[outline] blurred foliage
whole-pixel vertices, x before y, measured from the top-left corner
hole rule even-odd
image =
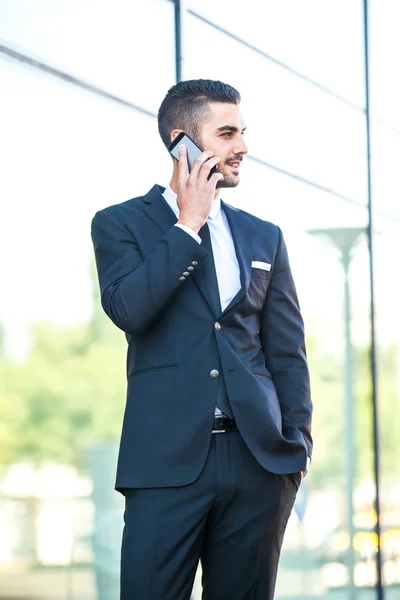
[[[317,340],[311,339],[307,343],[312,386],[312,394],[314,406],[313,421],[313,434],[314,444],[312,464],[312,480],[314,485],[324,487],[328,485],[345,485],[344,477],[346,466],[345,446],[346,424],[344,370],[344,358],[319,352]],[[378,352],[378,385],[380,460],[382,477],[391,481],[400,477],[400,464],[398,460],[398,444],[400,425],[400,353],[398,347],[392,346],[388,348],[380,348]],[[373,419],[371,397],[370,348],[354,347],[353,353],[354,411],[355,411],[354,456],[357,482],[373,478]]]
[[[94,287],[94,311],[90,322],[70,328],[63,328],[52,323],[37,323],[32,331],[33,345],[24,364],[10,364],[0,359],[0,464],[8,464],[26,459],[39,464],[44,461],[72,463],[84,468],[88,448],[94,440],[116,438],[120,434],[125,395],[125,362],[126,344],[124,336],[103,314],[95,283]]]
[[[93,266],[94,311],[90,322],[69,328],[64,328],[48,323],[37,323],[33,330],[33,346],[24,364],[11,364],[0,358],[0,466],[27,459],[38,464],[44,461],[71,463],[85,469],[89,448],[95,441],[119,438],[126,394],[125,367],[126,342],[123,334],[107,319],[102,310]],[[345,468],[344,444],[345,426],[343,365],[337,356],[321,352],[317,339],[311,338],[307,343],[311,375],[314,406],[313,433],[315,445],[312,464],[312,481],[315,486],[342,485]],[[393,347],[380,351],[380,410],[383,472],[391,476],[400,475],[397,447],[398,433],[400,429],[398,349]],[[357,476],[360,480],[371,477],[373,461],[372,440],[372,419],[368,349],[357,347],[354,351],[354,382],[356,417],[355,454]]]

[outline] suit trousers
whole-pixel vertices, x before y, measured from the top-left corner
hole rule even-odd
[[[189,600],[199,560],[202,565],[203,600],[273,600],[279,558],[285,529],[294,503],[301,474],[274,474],[264,469],[253,456],[237,430],[212,435],[206,463],[200,475],[193,483],[182,487],[156,488],[130,488],[125,490],[124,527],[121,556],[121,600]]]

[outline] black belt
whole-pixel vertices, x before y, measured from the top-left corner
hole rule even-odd
[[[213,428],[213,433],[220,433],[231,430],[238,430],[235,420],[230,418],[225,415],[217,415],[214,417]]]

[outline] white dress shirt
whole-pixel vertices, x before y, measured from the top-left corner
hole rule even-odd
[[[221,209],[221,201],[219,196],[213,200],[211,211],[207,221],[209,228],[217,279],[221,307],[222,311],[227,307],[240,289],[241,288],[240,271],[230,227],[225,214]],[[179,219],[179,208],[177,204],[177,196],[168,185],[163,194],[165,199],[177,217]],[[194,238],[200,244],[202,240],[198,234],[190,228],[180,224],[175,224]],[[220,408],[215,407],[215,415],[221,414]]]
[[[223,210],[221,210],[221,200],[219,196],[213,200],[211,211],[207,221],[209,228],[218,285],[221,307],[222,311],[228,306],[241,288],[240,273],[240,269],[229,224],[226,216]],[[164,192],[163,196],[177,217],[179,219],[179,208],[177,204],[177,195],[168,184]],[[202,240],[196,232],[187,226],[180,224],[175,224],[194,238],[200,244]],[[215,415],[222,413],[216,406]],[[307,460],[307,472],[310,459]]]
[[[223,210],[221,210],[221,201],[219,196],[213,200],[211,212],[207,220],[209,228],[218,285],[221,307],[222,311],[228,306],[241,288],[240,271],[230,227],[226,216]],[[179,218],[179,209],[177,203],[177,196],[168,185],[163,194],[165,199],[178,218]],[[176,224],[188,233],[201,244],[201,238],[190,228],[180,224]]]

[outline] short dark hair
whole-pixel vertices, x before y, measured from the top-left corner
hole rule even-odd
[[[201,126],[210,116],[209,103],[215,102],[239,104],[241,100],[239,92],[231,86],[220,81],[198,79],[182,81],[170,88],[161,105],[158,112],[158,129],[163,142],[167,148],[171,141],[170,136],[173,129],[181,129],[193,137],[195,141],[199,142]]]

